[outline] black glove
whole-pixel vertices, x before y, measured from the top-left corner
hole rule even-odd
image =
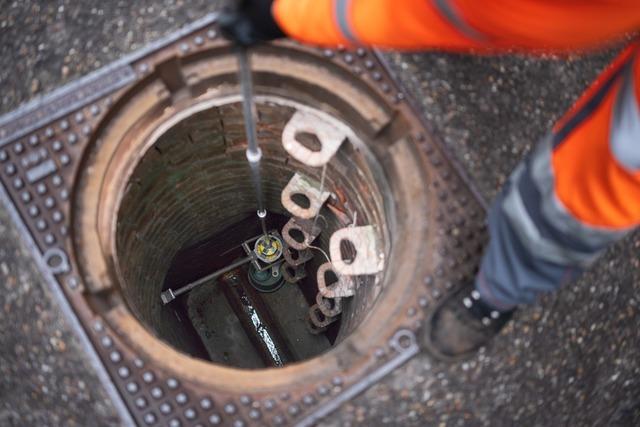
[[[274,0],[239,0],[238,6],[234,9],[227,9],[222,11],[218,20],[221,30],[225,37],[239,45],[244,46],[250,46],[257,43],[284,37],[286,36],[279,27],[271,13],[271,7]]]

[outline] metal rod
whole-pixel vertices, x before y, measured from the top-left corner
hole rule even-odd
[[[246,156],[250,166],[252,183],[256,194],[257,207],[257,211],[264,235],[267,236],[265,221],[266,215],[262,191],[260,163],[262,152],[258,145],[256,126],[257,113],[253,96],[253,86],[251,66],[249,54],[246,47],[241,46],[237,47],[239,71],[245,129],[248,145],[246,152]]]
[[[255,256],[251,255],[234,262],[229,265],[210,274],[186,285],[176,290],[168,289],[161,293],[161,299],[165,305],[172,301],[178,296],[190,291],[196,287],[201,285],[224,274],[249,262],[253,261],[254,257]]]
[[[257,214],[260,220],[263,235],[266,237],[268,236],[266,225],[266,219],[267,213],[266,209],[261,211],[259,210],[258,209]]]

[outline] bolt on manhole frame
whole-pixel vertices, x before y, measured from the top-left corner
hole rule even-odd
[[[382,102],[378,112],[370,112],[368,125],[372,131],[402,142],[394,146],[418,146],[420,160],[425,168],[420,185],[426,205],[420,213],[424,218],[420,229],[429,249],[420,272],[398,272],[399,277],[406,282],[397,306],[387,306],[385,321],[388,325],[375,340],[377,347],[363,345],[352,363],[333,375],[309,382],[291,381],[265,385],[258,393],[247,394],[236,388],[231,391],[207,384],[185,371],[176,372],[132,347],[132,338],[151,343],[141,326],[131,325],[132,317],[120,310],[126,323],[113,322],[88,304],[83,294],[105,284],[89,283],[78,262],[87,255],[74,253],[79,239],[73,227],[79,213],[74,202],[83,159],[120,100],[127,92],[164,67],[173,72],[182,59],[229,47],[219,36],[216,26],[216,14],[211,14],[175,33],[22,107],[0,118],[0,198],[15,222],[54,295],[86,348],[87,354],[119,411],[124,423],[141,425],[174,424],[246,425],[258,422],[262,425],[311,425],[380,380],[419,352],[421,324],[436,300],[473,275],[486,237],[483,221],[485,205],[445,148],[431,133],[379,54],[373,50],[317,49],[286,41],[276,43],[273,48],[302,54],[340,70]],[[180,86],[188,87],[193,76],[185,75],[184,80],[164,83],[179,85],[173,96],[181,96]],[[302,370],[293,365],[288,372],[295,376]],[[154,347],[164,352],[169,347],[158,342]]]

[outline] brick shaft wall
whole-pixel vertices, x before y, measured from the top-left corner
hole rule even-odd
[[[252,213],[256,208],[254,192],[250,180],[250,172],[245,156],[246,143],[240,104],[232,104],[198,113],[171,128],[144,157],[134,172],[119,211],[116,241],[124,282],[122,286],[125,299],[131,310],[144,325],[163,340],[188,353],[194,353],[195,345],[183,331],[170,308],[162,306],[160,296],[165,275],[174,256],[179,250],[203,240]],[[287,107],[271,105],[260,105],[258,131],[263,155],[262,167],[263,189],[268,211],[284,213],[279,194],[296,171],[320,180],[320,169],[308,168],[289,158],[281,145],[281,132],[294,110]],[[331,191],[338,189],[349,199],[348,208],[357,212],[358,224],[375,224],[383,227],[384,215],[381,209],[381,198],[362,157],[346,143],[328,167],[326,186]],[[318,241],[326,252],[331,231],[342,227],[334,215],[324,211],[329,226]],[[354,305],[351,317],[360,317],[365,308]],[[350,328],[355,327],[357,318],[345,324]],[[373,278],[362,278],[362,282],[370,282]],[[365,300],[372,298],[368,290]],[[316,259],[316,266],[324,260]]]

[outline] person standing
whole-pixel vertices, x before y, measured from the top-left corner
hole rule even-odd
[[[519,305],[533,304],[540,294],[553,291],[575,278],[595,261],[607,246],[620,239],[640,225],[640,42],[636,37],[627,46],[538,144],[529,156],[517,166],[491,208],[488,217],[490,239],[476,278],[443,299],[433,312],[428,324],[428,350],[439,359],[453,360],[470,356],[501,330]],[[243,46],[284,37],[321,46],[374,46],[387,49],[414,50],[441,50],[474,53],[509,51],[536,53],[582,51],[621,41],[640,28],[640,0],[485,0],[243,0],[235,11],[223,15],[221,24],[228,37]]]

